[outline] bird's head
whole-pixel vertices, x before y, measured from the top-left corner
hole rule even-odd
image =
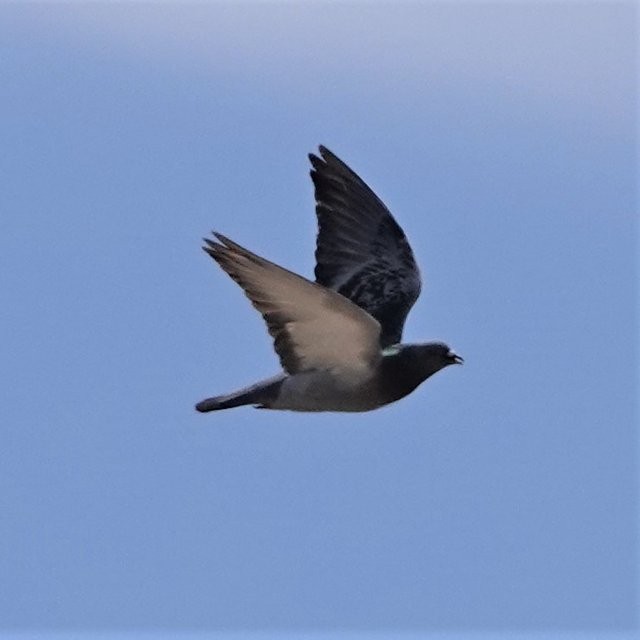
[[[439,342],[431,342],[419,344],[401,344],[389,346],[382,351],[383,361],[382,365],[385,377],[393,391],[395,400],[409,393],[419,385],[434,374],[452,364],[463,364],[463,359],[446,344]]]
[[[384,349],[382,353],[383,357],[388,358],[409,367],[411,370],[420,372],[420,376],[423,380],[451,364],[463,364],[464,360],[446,344],[441,342],[428,342],[430,343],[417,344],[393,345]]]
[[[440,342],[433,342],[422,345],[423,349],[423,356],[435,365],[439,365],[437,369],[440,369],[453,364],[464,364],[464,359],[452,350],[447,344]]]
[[[432,342],[421,345],[421,354],[420,352],[421,362],[420,367],[424,376],[428,377],[450,365],[457,364],[463,364],[463,358],[453,351],[447,344],[440,342]]]

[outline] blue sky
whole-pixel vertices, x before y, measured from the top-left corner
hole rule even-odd
[[[0,450],[0,626],[8,638],[23,632],[110,633],[246,632],[277,639],[314,631],[341,638],[396,637],[403,631],[418,637],[631,637],[637,621],[637,274],[637,10],[632,3],[540,3],[413,4],[45,5],[4,4],[0,9],[0,146],[0,250],[3,444]],[[200,249],[200,238],[214,228],[299,274],[312,275],[315,221],[306,154],[322,142],[352,166],[389,206],[409,237],[426,282],[409,319],[404,340],[444,339],[466,358],[465,367],[445,369],[404,401],[367,415],[300,415],[244,409],[199,416],[193,403],[275,373],[278,366],[262,321],[237,288]]]

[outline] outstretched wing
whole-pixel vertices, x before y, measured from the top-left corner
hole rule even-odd
[[[318,225],[315,274],[317,283],[336,291],[366,311],[378,321],[382,327],[381,340],[382,348],[400,342],[405,320],[421,289],[420,274],[410,246],[404,233],[384,204],[357,174],[325,147],[319,146],[320,157],[309,153],[312,168],[310,174],[314,184]]]
[[[244,291],[257,310],[263,315],[274,342],[275,349],[286,372],[290,374],[312,370],[331,370],[337,373],[362,371],[366,374],[380,357],[379,339],[380,325],[369,315],[337,293],[310,281],[256,255],[220,234],[213,233],[219,242],[206,239],[204,249]]]

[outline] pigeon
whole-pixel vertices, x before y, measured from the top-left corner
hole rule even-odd
[[[387,405],[406,396],[432,375],[451,364],[462,364],[464,360],[442,341],[407,345],[401,342],[405,320],[421,289],[421,276],[406,236],[385,205],[356,173],[324,146],[319,146],[319,155],[309,154],[318,223],[316,250],[315,283],[253,253],[222,234],[213,231],[213,239],[205,238],[203,249],[243,290],[253,305],[263,316],[283,370],[280,374],[229,394],[204,399],[195,406],[198,412],[207,412],[248,405],[263,409],[309,412],[365,412]]]

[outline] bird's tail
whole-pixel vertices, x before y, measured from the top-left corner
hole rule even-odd
[[[262,408],[269,408],[272,401],[277,397],[280,386],[286,376],[281,374],[273,378],[268,379],[230,394],[212,397],[203,400],[195,405],[196,410],[200,412],[207,412],[237,407],[247,405],[252,405]]]
[[[244,394],[237,395],[233,394],[218,396],[205,399],[199,402],[195,406],[196,410],[203,413],[213,411],[231,408],[244,405],[253,404],[252,400],[246,398]]]

